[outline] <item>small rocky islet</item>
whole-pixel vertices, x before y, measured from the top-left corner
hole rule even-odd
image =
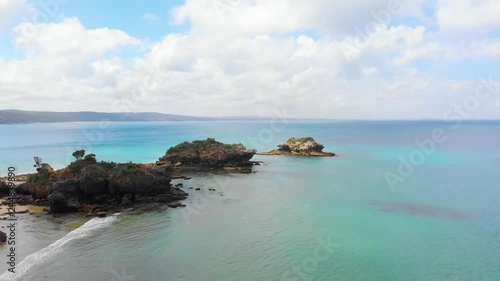
[[[286,142],[278,144],[276,149],[268,152],[258,153],[258,155],[265,155],[269,156],[282,155],[307,156],[318,157],[331,157],[338,156],[334,153],[330,152],[323,152],[324,146],[311,137],[304,137],[300,138],[289,138]]]

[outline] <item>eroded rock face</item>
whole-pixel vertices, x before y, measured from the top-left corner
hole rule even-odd
[[[73,197],[65,196],[65,194],[61,192],[53,192],[55,193],[51,193],[48,197],[48,200],[50,205],[50,209],[52,213],[67,213],[79,211],[80,205],[77,198]]]
[[[53,183],[57,181],[57,176],[52,168],[49,164],[43,163],[40,168],[37,168],[37,173],[30,175],[25,183],[19,185],[16,190],[18,194],[31,194],[34,199],[43,199],[47,198],[48,194],[48,189]]]
[[[5,243],[7,241],[7,237],[6,233],[5,233],[2,231],[0,231],[0,243]]]
[[[110,172],[109,181],[109,188],[110,194],[121,198],[126,195],[130,195],[131,198],[154,196],[161,194],[165,194],[169,192],[171,187],[169,182],[171,181],[166,172],[162,172],[153,168],[144,165],[132,164],[119,164]]]
[[[160,201],[166,203],[185,199],[188,194],[178,189],[171,186],[169,176],[167,170],[153,166],[149,166],[141,164],[117,164],[113,165],[96,163],[85,167],[81,170],[81,174],[77,176],[59,180],[53,184],[48,188],[48,202],[52,213],[61,213],[74,212],[85,209],[85,205],[92,204],[111,204],[117,206],[129,206],[135,203],[136,200],[147,197],[153,198],[159,196],[163,196]]]
[[[304,138],[293,138],[289,139],[286,143],[282,143],[277,145],[278,149],[268,152],[258,154],[262,155],[296,155],[309,156],[330,157],[336,154],[328,152],[323,152],[324,146],[310,137]]]
[[[48,200],[51,212],[56,213],[63,213],[76,212],[81,207],[80,200],[83,200],[83,195],[80,190],[79,181],[71,178],[65,180],[54,183],[48,190],[49,193]]]
[[[9,195],[10,191],[9,193],[9,187],[7,183],[3,181],[0,181],[0,198],[5,196]]]
[[[249,160],[256,154],[256,150],[250,150],[241,144],[225,144],[209,138],[209,139],[201,141],[186,142],[171,148],[167,151],[166,155],[161,158],[159,162],[168,163],[175,163],[173,168],[194,167],[218,168],[231,167],[245,167],[253,165]]]
[[[80,177],[80,185],[81,191],[86,195],[86,200],[98,202],[102,201],[103,197],[98,195],[107,194],[109,185],[109,172],[103,167],[97,164],[94,164],[83,168]]]

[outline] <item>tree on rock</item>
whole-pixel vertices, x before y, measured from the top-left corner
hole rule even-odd
[[[97,162],[96,159],[96,155],[94,154],[89,154],[84,157],[84,161],[91,163],[95,163]]]
[[[35,156],[34,158],[33,156],[35,163],[34,167],[39,168],[41,168],[42,162],[42,158],[37,156]]]
[[[75,160],[80,160],[84,157],[85,153],[85,150],[81,149],[83,150],[78,150],[74,152],[73,152],[72,156],[73,156],[77,159]]]

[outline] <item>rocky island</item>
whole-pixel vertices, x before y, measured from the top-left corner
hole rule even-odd
[[[250,161],[256,153],[256,150],[248,149],[241,144],[226,144],[219,142],[212,138],[200,141],[184,142],[169,149],[164,156],[159,159],[156,163],[156,167],[163,167],[172,168],[175,172],[210,171],[223,170],[244,173],[250,173],[255,162]]]
[[[323,152],[324,146],[320,143],[316,141],[311,137],[304,137],[302,138],[292,138],[288,139],[286,143],[282,143],[277,145],[278,149],[273,150],[269,152],[259,153],[257,155],[296,155],[303,156],[326,157],[332,157],[337,155],[335,153],[327,152]]]
[[[29,205],[46,206],[48,212],[54,214],[78,212],[86,216],[106,216],[108,212],[119,211],[124,208],[136,207],[145,210],[154,209],[160,206],[176,208],[185,206],[179,202],[186,199],[189,194],[181,190],[183,184],[171,185],[171,179],[184,177],[179,174],[184,171],[195,172],[219,171],[240,172],[250,173],[254,163],[250,159],[255,155],[256,151],[246,149],[242,144],[225,144],[210,138],[202,141],[185,142],[171,148],[155,163],[146,164],[105,162],[96,160],[96,155],[90,154],[85,156],[85,151],[79,150],[72,154],[77,160],[61,170],[54,170],[49,164],[37,162],[37,173],[26,176],[26,181],[18,185],[16,189],[18,205]],[[0,198],[8,195],[8,189],[6,184],[0,181]]]

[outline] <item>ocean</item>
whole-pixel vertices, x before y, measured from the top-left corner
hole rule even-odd
[[[17,234],[17,274],[3,273],[0,280],[100,281],[297,280],[388,281],[496,281],[500,280],[500,121],[469,121],[455,127],[450,123],[435,121],[307,121],[275,120],[239,122],[66,123],[13,125],[0,125],[0,176],[5,176],[8,166],[15,166],[18,173],[34,172],[32,156],[38,156],[55,168],[62,168],[72,160],[71,152],[81,148],[96,155],[98,160],[121,162],[155,162],[171,146],[184,141],[213,137],[222,142],[242,144],[266,152],[288,138],[310,136],[325,145],[325,150],[339,154],[335,158],[316,158],[277,156],[255,156],[255,160],[264,161],[252,174],[191,174],[192,180],[183,181],[185,187],[216,188],[215,192],[186,190],[190,195],[185,202],[186,208],[134,215],[125,212],[104,218],[86,220],[76,217],[52,218],[21,214]],[[7,270],[7,246],[0,247],[0,273]],[[0,220],[0,227],[8,225]]]

